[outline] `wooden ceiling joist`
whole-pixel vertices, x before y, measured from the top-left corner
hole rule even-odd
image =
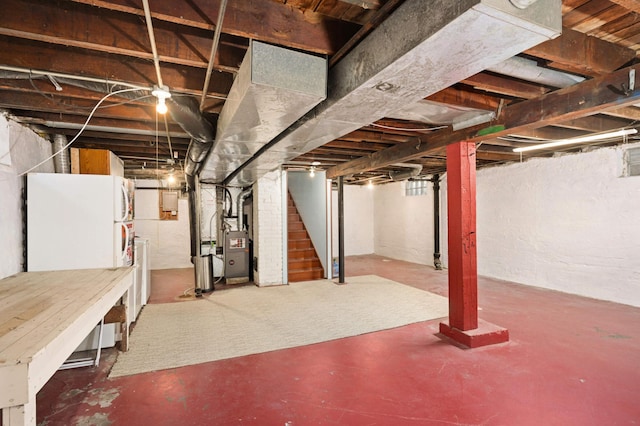
[[[605,76],[591,80],[526,101],[504,107],[501,114],[493,123],[504,126],[504,130],[481,137],[476,136],[476,132],[487,125],[482,125],[454,132],[448,129],[439,131],[428,137],[420,137],[418,142],[407,142],[331,168],[327,172],[328,178],[370,170],[419,157],[430,151],[464,140],[474,140],[478,141],[516,132],[564,122],[584,117],[604,109],[614,109],[635,104],[640,102],[640,86],[625,94],[616,90],[623,84],[628,84],[630,71],[636,68],[628,67]]]

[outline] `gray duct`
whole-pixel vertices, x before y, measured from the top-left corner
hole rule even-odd
[[[391,171],[388,176],[394,181],[400,181],[404,180],[418,176],[421,172],[423,167],[422,165],[413,164],[409,163],[397,163],[392,166],[405,167],[407,170],[399,171]]]
[[[201,163],[204,161],[214,142],[216,132],[213,123],[203,116],[199,109],[199,104],[195,98],[188,96],[173,96],[167,100],[168,110],[173,120],[192,138],[187,151],[185,165],[185,173],[187,177],[187,181],[192,188],[193,185],[193,178],[198,172]],[[213,116],[217,121],[217,116]]]
[[[571,86],[585,80],[583,77],[578,76],[571,74],[550,69],[539,67],[535,61],[519,57],[513,57],[486,69],[488,70],[500,74],[517,78],[522,80],[534,82],[556,88],[563,88]]]
[[[319,103],[326,98],[327,72],[327,60],[321,57],[252,40],[222,109],[217,126],[216,142],[207,159],[200,176],[202,180],[221,182],[264,147],[279,134]],[[253,183],[253,179],[249,178],[247,184]]]
[[[62,173],[69,174],[71,171],[70,157],[69,150],[66,146],[68,143],[66,136],[61,134],[55,134],[53,140],[53,152],[58,154],[54,156],[54,168],[56,173]]]
[[[247,185],[284,162],[382,118],[402,108],[528,49],[561,33],[561,0],[539,0],[525,9],[520,9],[507,0],[405,0],[395,11],[330,70],[327,99],[273,139],[225,179],[224,184]],[[210,172],[206,166],[202,173]]]

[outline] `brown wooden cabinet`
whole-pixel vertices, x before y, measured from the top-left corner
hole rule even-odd
[[[124,168],[123,161],[110,151],[108,150],[80,148],[71,148],[71,162],[72,173],[81,174],[92,174],[105,175],[124,176]]]

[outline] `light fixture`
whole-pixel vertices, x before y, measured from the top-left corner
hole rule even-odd
[[[163,114],[167,113],[167,108],[165,100],[171,97],[171,94],[167,86],[155,86],[151,94],[157,98],[157,102],[156,109],[158,113]]]
[[[173,174],[169,174],[167,180],[169,184],[174,184],[176,180],[174,175]]]
[[[512,152],[523,152],[557,147],[566,145],[582,143],[599,141],[621,137],[637,133],[637,129],[625,129],[611,132],[595,134],[579,137],[559,140],[541,144],[524,147],[514,148]]]
[[[321,162],[319,161],[314,161],[310,164],[313,166],[320,166],[321,164]]]
[[[316,167],[312,166],[311,165],[310,170],[309,176],[313,178],[315,175],[315,168]]]
[[[367,186],[369,189],[373,189],[374,185],[372,179],[369,179]]]

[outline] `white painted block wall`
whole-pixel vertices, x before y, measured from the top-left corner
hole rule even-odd
[[[640,306],[640,177],[622,177],[624,147],[598,149],[590,152],[563,156],[550,159],[535,159],[519,164],[482,170],[478,172],[478,266],[480,274],[610,301]]]
[[[254,274],[254,281],[259,286],[282,285],[283,281],[284,254],[283,235],[284,230],[283,225],[283,200],[287,200],[283,191],[283,171],[276,170],[266,174],[255,183],[253,187],[254,211],[254,256],[258,258],[258,269]]]
[[[406,181],[376,186],[375,190],[374,204],[375,254],[420,264],[433,264],[433,195],[432,184],[429,183],[427,194],[414,196],[405,196],[405,187]]]
[[[180,198],[178,202],[178,220],[159,220],[159,190],[147,189],[137,189],[135,193],[135,218],[134,223],[136,236],[150,240],[150,255],[151,269],[193,268],[190,256],[189,206],[187,198]],[[161,182],[153,180],[138,180],[135,185],[139,188],[143,186],[152,187],[157,187]]]
[[[369,188],[365,186],[348,185],[344,185],[344,194],[345,256],[370,254],[374,253],[374,194],[377,188]],[[332,247],[333,257],[338,257],[338,194],[337,190],[332,190]]]
[[[23,271],[23,224],[22,219],[23,211],[22,206],[23,178],[18,175],[51,155],[52,151],[51,143],[28,128],[11,120],[4,115],[0,113],[0,254],[0,279],[13,274]],[[54,172],[53,161],[49,160],[33,172]]]

